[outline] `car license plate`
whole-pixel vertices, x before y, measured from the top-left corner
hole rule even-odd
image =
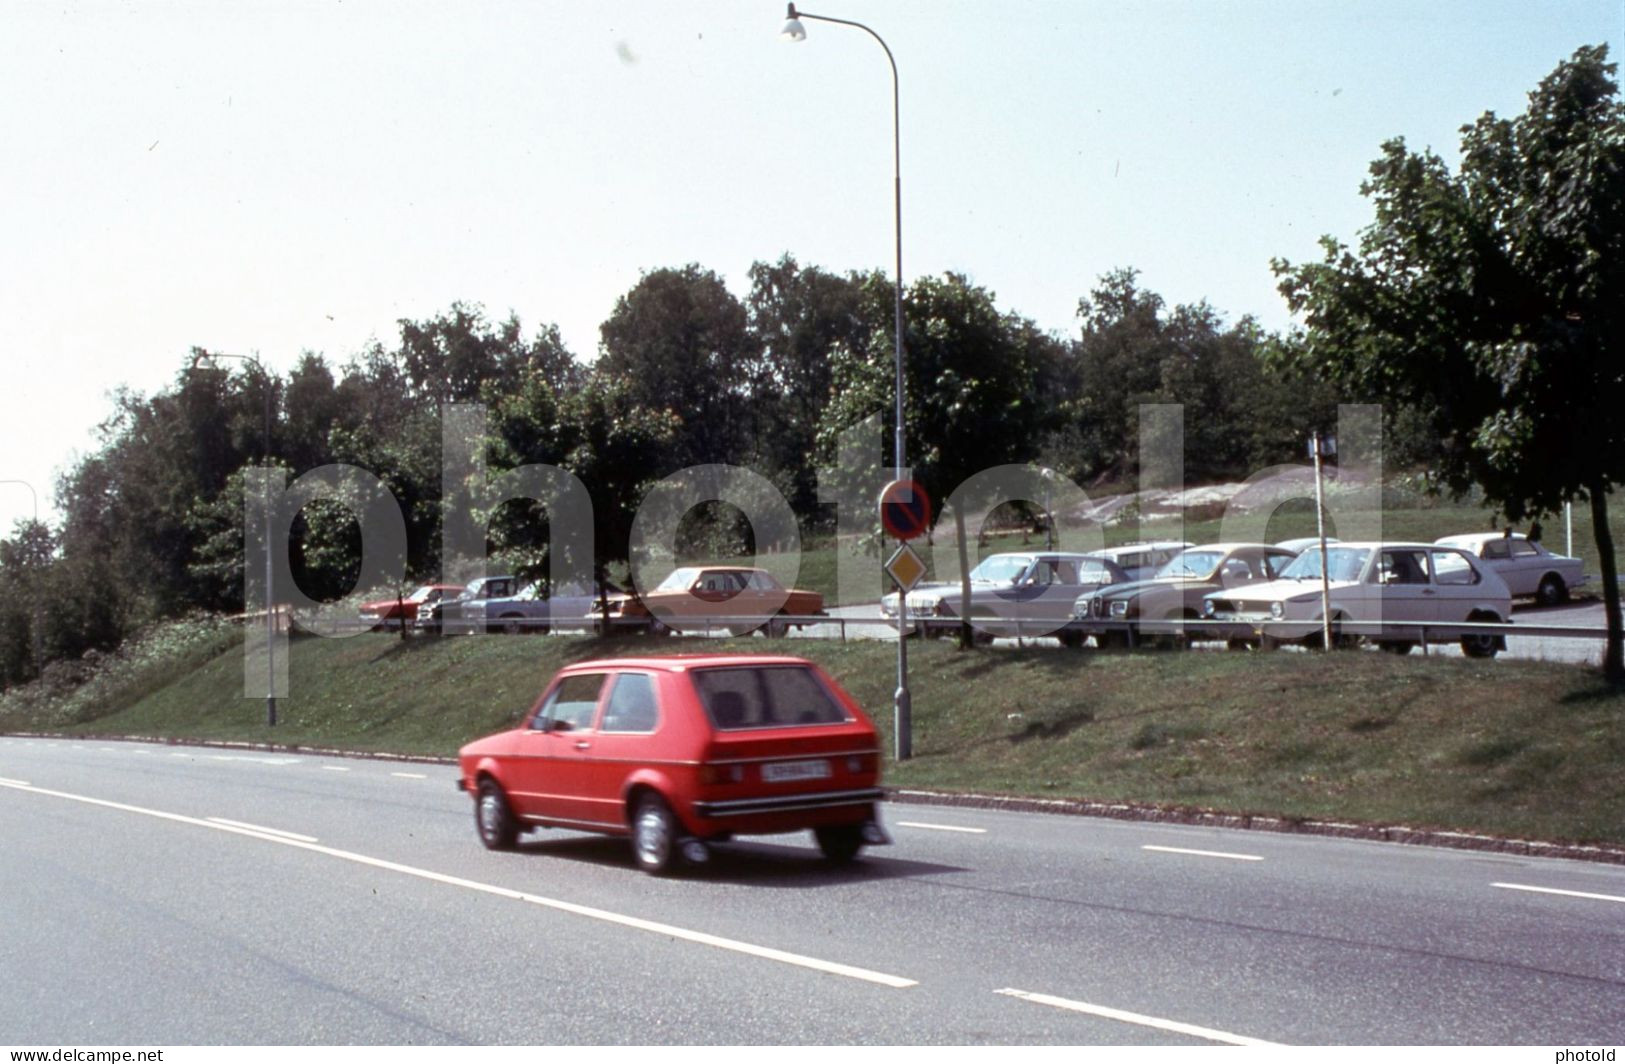
[[[762,765],[762,778],[768,782],[782,782],[829,778],[832,774],[829,762],[825,759],[770,763]]]

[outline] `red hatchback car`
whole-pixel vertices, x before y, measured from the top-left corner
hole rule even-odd
[[[803,659],[778,656],[707,655],[609,659],[577,663],[559,671],[519,727],[469,743],[460,750],[459,788],[474,797],[477,832],[488,849],[509,849],[523,830],[558,827],[629,836],[638,865],[652,874],[667,871],[680,858],[699,864],[708,858],[710,844],[743,835],[812,830],[824,855],[833,862],[850,861],[864,845],[890,842],[878,820],[880,748],[876,729],[854,700],[818,666]]]

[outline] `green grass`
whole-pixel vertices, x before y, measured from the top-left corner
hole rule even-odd
[[[888,766],[887,781],[899,785],[1020,795],[1140,802],[1294,818],[1334,818],[1568,841],[1625,844],[1625,695],[1580,668],[1531,662],[1491,662],[1354,653],[1336,655],[1209,653],[1112,655],[1038,648],[959,651],[950,644],[929,642],[911,647],[915,758]],[[890,733],[896,652],[887,642],[671,641],[551,637],[415,639],[369,634],[342,640],[303,638],[293,642],[290,693],[275,731],[264,726],[263,700],[243,697],[243,654],[237,646],[199,661],[198,643],[178,641],[170,656],[116,664],[98,684],[96,698],[73,692],[0,699],[0,729],[259,741],[369,751],[449,755],[464,741],[515,722],[558,666],[584,657],[658,652],[785,649],[820,661]]]

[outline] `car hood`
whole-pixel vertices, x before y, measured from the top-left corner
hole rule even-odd
[[[1154,578],[1107,585],[1091,590],[1085,590],[1086,594],[1098,594],[1104,598],[1130,597],[1147,592],[1178,590],[1195,585],[1207,584],[1211,581],[1194,578],[1178,577]]]
[[[1321,581],[1316,578],[1303,580],[1278,580],[1216,591],[1210,597],[1241,601],[1283,602],[1297,600],[1306,601],[1318,598],[1321,592]],[[1331,581],[1328,588],[1333,594],[1358,586],[1360,581]]]

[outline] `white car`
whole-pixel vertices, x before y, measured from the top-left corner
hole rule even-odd
[[[1503,580],[1491,569],[1464,549],[1436,544],[1359,542],[1328,546],[1326,554],[1334,638],[1350,644],[1362,637],[1396,653],[1406,653],[1423,638],[1418,624],[1426,624],[1428,641],[1459,639],[1464,655],[1490,658],[1506,646],[1504,636],[1452,627],[1452,622],[1507,624],[1510,620],[1512,594]],[[1250,626],[1253,638],[1266,645],[1290,640],[1318,646],[1322,636],[1322,566],[1319,546],[1306,549],[1273,582],[1211,593],[1204,600],[1203,617]],[[1391,627],[1337,634],[1342,621],[1369,622]]]
[[[1540,606],[1553,606],[1566,602],[1572,589],[1586,582],[1582,560],[1550,553],[1541,543],[1528,540],[1524,535],[1490,532],[1450,536],[1439,539],[1437,543],[1462,548],[1477,557],[1505,581],[1514,597],[1533,597]]]
[[[1060,630],[1068,623],[1074,602],[1080,593],[1129,579],[1115,563],[1091,555],[1053,551],[1004,552],[988,556],[970,571],[970,615],[979,637],[1056,634],[1064,645],[1080,646],[1084,638],[1081,633]],[[917,586],[906,599],[910,619],[958,617],[962,587],[956,582]],[[899,608],[895,591],[881,598],[881,610],[884,617],[895,619]],[[926,627],[928,634],[943,634],[943,628]]]
[[[1131,580],[1149,579],[1165,564],[1177,554],[1195,545],[1189,542],[1165,540],[1132,543],[1090,552],[1089,556],[1110,561],[1123,569]]]

